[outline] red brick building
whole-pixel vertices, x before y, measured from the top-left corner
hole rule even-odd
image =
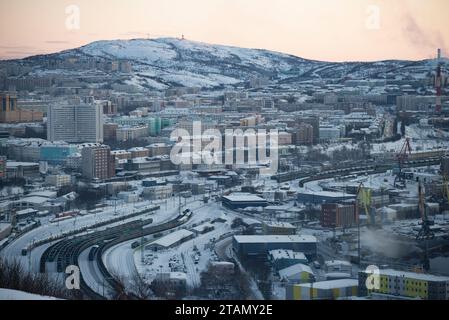
[[[327,228],[343,228],[356,226],[358,222],[358,215],[356,209],[355,203],[347,204],[327,203],[329,204],[322,204],[321,209],[321,226]]]

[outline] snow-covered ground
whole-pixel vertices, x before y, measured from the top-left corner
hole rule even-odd
[[[131,278],[136,271],[133,258],[134,251],[131,247],[132,243],[139,239],[134,239],[118,244],[106,250],[102,258],[105,265],[110,273]],[[160,211],[153,215],[153,223],[150,225],[160,224],[172,219],[177,216],[179,212],[177,199],[173,198],[166,201],[161,201],[159,204],[161,207]]]
[[[82,274],[84,280],[89,287],[96,292],[101,295],[107,297],[111,297],[111,292],[109,289],[108,283],[103,277],[101,273],[95,260],[90,262],[88,258],[90,251],[92,247],[90,247],[83,251],[80,255],[78,261],[80,269],[80,273]]]
[[[428,69],[427,61],[411,64],[406,61],[389,61],[360,63],[356,62],[347,62],[337,63],[309,60],[287,54],[265,50],[209,44],[185,39],[171,38],[160,38],[158,39],[143,39],[100,41],[94,42],[80,48],[72,50],[67,50],[57,54],[60,58],[71,57],[87,58],[96,57],[109,60],[126,60],[131,63],[135,80],[131,79],[129,83],[135,83],[137,89],[146,86],[158,89],[163,89],[174,86],[182,86],[191,87],[197,85],[209,88],[236,85],[251,78],[264,77],[268,74],[273,75],[272,81],[275,83],[280,80],[289,79],[293,82],[310,81],[310,77],[317,79],[342,78],[347,77],[353,79],[366,79],[370,75],[379,73],[379,68],[409,75],[410,74],[420,77],[423,71]],[[61,74],[69,77],[84,76],[95,73],[105,77],[105,72],[99,69],[78,71],[68,70],[48,70],[46,66],[39,65],[39,60],[30,75],[40,76]],[[366,84],[355,87],[346,87],[345,90],[352,90],[365,93],[383,93],[386,86],[382,84],[376,86],[367,79]],[[122,72],[122,76],[129,75]]]
[[[21,291],[9,289],[4,289],[0,288],[0,300],[61,300],[56,298],[52,297],[45,296],[33,294]]]
[[[404,144],[407,137],[411,139],[411,146],[414,151],[426,151],[441,148],[445,149],[449,149],[449,133],[439,130],[432,128],[425,128],[421,127],[417,124],[415,124],[406,127],[405,137],[397,141],[377,144],[373,144],[372,147],[373,147],[372,152],[399,152]],[[430,137],[436,137],[439,139],[432,138]]]
[[[232,221],[231,218],[225,223],[218,222],[214,224],[214,230],[196,237],[175,247],[164,251],[152,252],[148,250],[144,250],[144,262],[141,261],[141,249],[135,251],[134,256],[134,261],[137,268],[143,279],[150,283],[158,273],[170,272],[175,270],[187,273],[187,283],[190,288],[198,287],[200,284],[200,273],[207,268],[209,262],[215,259],[214,254],[213,245],[211,239],[217,239],[231,230],[230,225]],[[189,229],[194,224],[199,224],[222,216],[223,210],[219,204],[215,203],[210,203],[207,205],[203,205],[191,210],[194,212],[191,221],[181,228]],[[173,263],[173,269],[169,267],[169,263]],[[199,251],[194,251],[195,246]],[[194,262],[197,258],[197,263]]]
[[[35,248],[31,252],[31,256],[21,256],[22,249],[27,247],[34,242],[56,236],[65,232],[94,225],[101,222],[105,222],[118,217],[130,214],[134,212],[140,211],[147,207],[154,206],[150,201],[143,201],[138,203],[125,204],[119,205],[115,208],[111,206],[103,208],[101,212],[84,216],[78,216],[72,219],[60,221],[59,223],[43,223],[43,225],[26,233],[13,241],[0,252],[1,256],[13,259],[20,261],[25,268],[31,268],[31,270],[38,270],[39,261],[41,255],[49,244]],[[121,220],[96,229],[101,230],[131,221],[143,219],[153,218],[153,223],[164,220],[166,216],[165,206],[170,206],[163,203],[161,206],[161,210]]]

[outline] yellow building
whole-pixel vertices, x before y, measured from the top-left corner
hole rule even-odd
[[[357,296],[358,294],[358,280],[354,279],[341,279],[339,280],[322,281],[318,282],[290,285],[286,286],[286,300],[333,300],[344,297]]]
[[[299,263],[290,266],[286,268],[279,270],[279,276],[281,280],[290,283],[298,284],[299,283],[306,283],[314,280],[314,274],[312,270],[309,266]]]
[[[41,122],[43,119],[43,113],[38,111],[30,110],[22,110],[17,107],[17,97],[12,94],[8,94],[0,93],[0,123],[9,123],[32,122]]]
[[[377,289],[374,280],[369,290],[367,288],[366,281],[369,275],[376,276],[366,272],[359,272],[359,281],[360,285],[359,290],[362,295],[369,295],[373,293],[377,293],[397,296],[400,297],[415,298],[429,300],[445,300],[449,299],[449,277],[437,276],[428,274],[402,271],[389,269],[379,270],[379,280]]]

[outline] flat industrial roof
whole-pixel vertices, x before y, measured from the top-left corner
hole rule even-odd
[[[325,265],[328,266],[340,266],[338,265],[352,266],[352,264],[350,262],[342,260],[327,260],[329,261],[325,261]]]
[[[237,202],[253,202],[251,201],[257,202],[262,201],[266,201],[265,199],[258,196],[252,194],[240,193],[236,193],[226,196],[222,197],[230,201]]]
[[[203,232],[206,228],[210,228],[210,227],[214,228],[214,225],[210,223],[207,222],[207,223],[202,224],[191,229],[196,231],[199,232]]]
[[[32,196],[30,197],[22,198],[22,199],[15,201],[18,203],[24,202],[28,203],[37,204],[42,204],[48,201],[49,199],[44,197],[36,196]]]
[[[12,226],[10,223],[2,223],[4,222],[0,223],[0,232],[1,232],[6,229]]]
[[[24,209],[16,212],[16,215],[22,215],[30,213],[34,213],[38,212],[37,210],[30,208],[26,209]]]
[[[280,259],[292,259],[303,260],[307,260],[306,256],[301,252],[297,252],[292,250],[282,249],[275,249],[277,250],[273,250],[269,251],[269,255],[275,260]]]
[[[22,167],[26,167],[39,166],[39,163],[28,162],[24,162],[8,161],[6,165],[6,166],[10,168],[22,166]]]
[[[314,289],[319,289],[328,290],[338,288],[342,288],[349,287],[358,286],[358,280],[356,279],[337,279],[339,280],[334,280],[315,282],[313,284],[309,283],[300,284],[296,286],[309,288],[313,286]]]
[[[419,280],[428,281],[449,281],[449,277],[444,276],[440,276],[427,274],[411,272],[397,270],[389,269],[382,269],[379,271],[381,275],[385,275],[397,277],[411,278]]]
[[[263,223],[269,227],[275,227],[288,228],[292,228],[296,229],[296,227],[292,225],[293,224],[287,222],[271,221],[267,221]]]
[[[305,272],[313,275],[314,274],[312,270],[309,266],[299,263],[288,267],[281,270],[279,270],[279,276],[282,278],[291,276],[301,272]]]
[[[156,240],[149,244],[150,246],[156,244],[165,247],[169,247],[173,245],[177,242],[183,239],[192,235],[194,233],[185,229],[181,229],[181,230],[176,231]]]
[[[317,241],[316,237],[311,235],[237,235],[233,237],[237,242],[250,243],[261,243],[270,242],[275,243],[298,242],[311,242],[316,243]]]
[[[302,190],[297,192],[299,193],[297,194],[302,194],[318,196],[331,197],[336,197],[334,198],[342,197],[355,198],[355,195],[341,192],[322,191]]]
[[[34,196],[50,198],[55,198],[57,196],[57,192],[55,191],[48,190],[44,190],[42,191],[38,191],[30,193],[29,196]]]

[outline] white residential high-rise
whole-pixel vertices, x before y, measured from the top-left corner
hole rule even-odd
[[[52,141],[63,141],[76,143],[89,142],[103,142],[103,117],[102,106],[98,104],[63,104],[59,105],[49,106],[47,116],[47,140]]]

